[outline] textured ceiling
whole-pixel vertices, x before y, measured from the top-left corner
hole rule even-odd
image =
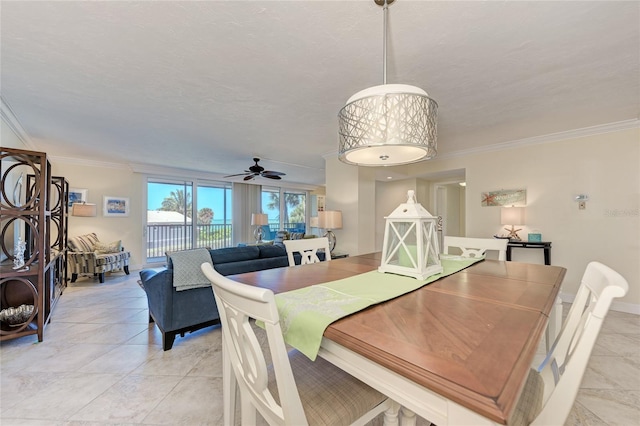
[[[283,182],[324,184],[324,156],[337,150],[337,112],[354,92],[382,82],[382,9],[367,1],[354,1],[66,2],[1,1],[0,59],[2,96],[39,150],[54,152],[55,156],[172,167],[226,174],[238,173],[250,166],[253,155],[262,158],[263,167],[288,173]],[[389,9],[388,83],[412,84],[424,89],[439,103],[438,148],[440,155],[455,154],[491,145],[559,132],[638,118],[640,98],[640,2],[592,1],[511,2],[397,1]]]

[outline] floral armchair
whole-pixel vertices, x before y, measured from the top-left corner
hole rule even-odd
[[[71,275],[71,283],[75,282],[79,275],[88,275],[99,278],[100,283],[104,283],[104,273],[117,270],[122,270],[129,276],[129,264],[130,252],[124,250],[120,241],[113,242],[108,244],[101,243],[95,233],[92,233],[68,239],[68,245],[69,249],[68,254],[69,264]]]

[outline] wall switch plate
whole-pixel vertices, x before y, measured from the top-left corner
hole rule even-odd
[[[585,210],[586,208],[586,202],[584,201],[579,201],[578,204],[579,210]]]

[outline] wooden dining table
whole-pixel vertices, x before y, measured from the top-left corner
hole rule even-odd
[[[507,424],[517,402],[566,271],[563,267],[525,263],[484,260],[456,273],[447,276],[407,294],[375,305],[333,322],[324,332],[318,355],[383,393],[404,407],[406,416],[416,414],[439,426],[460,425]],[[230,276],[235,281],[270,289],[276,294],[318,284],[330,282],[375,270],[380,265],[381,253],[372,253],[308,265],[271,269]]]

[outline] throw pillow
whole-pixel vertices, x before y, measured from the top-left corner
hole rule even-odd
[[[292,240],[296,240],[303,239],[303,238],[305,234],[304,232],[292,232],[290,236],[291,241]]]
[[[283,240],[291,238],[288,232],[287,231],[279,230],[281,231],[277,231],[274,241],[277,245],[277,243],[282,243]]]
[[[107,244],[99,242],[95,243],[93,248],[96,253],[100,254],[117,253],[122,250],[121,240],[120,240]]]

